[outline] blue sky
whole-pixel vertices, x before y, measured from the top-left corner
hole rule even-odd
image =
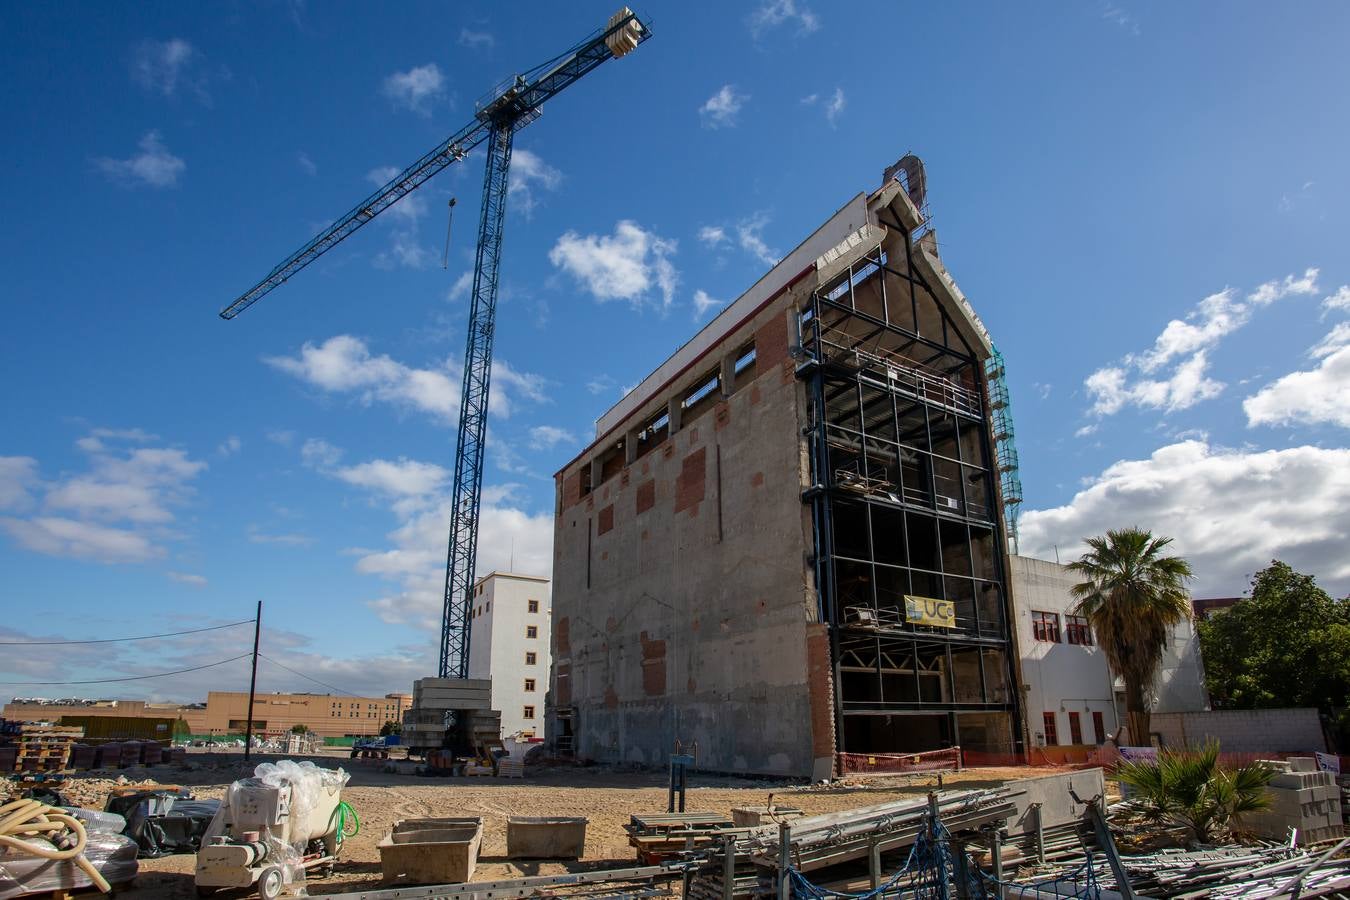
[[[1350,100],[1345,5],[1079,3],[957,6],[752,0],[742,5],[650,3],[654,39],[566,92],[519,136],[506,238],[482,564],[548,569],[554,471],[583,446],[597,416],[852,195],[878,186],[882,169],[907,151],[924,157],[942,255],[1008,358],[1025,492],[1023,551],[1071,556],[1086,534],[1135,523],[1172,535],[1198,568],[1197,594],[1234,594],[1274,555],[1350,590],[1350,264],[1346,258]],[[232,323],[216,312],[379,182],[470,120],[474,100],[502,77],[553,56],[614,11],[603,4],[276,4],[10,5],[0,10],[0,116],[7,126],[0,359],[7,427],[0,434],[0,641],[110,637],[236,621],[265,600],[264,654],[348,691],[400,690],[432,667],[445,542],[444,481],[451,457],[482,157],[455,166]],[[246,628],[100,649],[2,648],[0,680],[57,681],[152,673],[225,659],[247,649]],[[208,687],[240,688],[242,662],[175,678],[108,686],[0,686],[0,693],[200,697]],[[268,662],[259,672],[264,689],[316,687]],[[458,197],[448,271],[439,266],[449,197]]]

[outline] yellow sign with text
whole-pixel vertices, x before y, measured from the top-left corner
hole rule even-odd
[[[946,628],[956,628],[954,601],[942,600],[917,596],[905,595],[906,620],[912,624]]]

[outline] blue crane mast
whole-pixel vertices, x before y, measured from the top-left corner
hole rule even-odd
[[[474,119],[384,185],[271,270],[268,275],[220,312],[222,319],[232,319],[391,206],[479,146],[487,144],[484,182],[473,279],[451,500],[451,512],[438,673],[443,678],[467,678],[469,651],[469,615],[475,568],[496,306],[512,145],[515,132],[541,116],[543,104],[611,58],[621,58],[650,37],[650,30],[626,7],[611,16],[606,26],[556,57],[501,84],[479,104]]]

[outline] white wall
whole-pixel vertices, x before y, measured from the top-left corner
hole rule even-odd
[[[1061,566],[1051,562],[1011,555],[1011,588],[1026,698],[1025,713],[1032,746],[1046,745],[1042,713],[1051,712],[1055,714],[1058,746],[1072,744],[1069,712],[1079,713],[1084,744],[1094,744],[1115,732],[1117,725],[1111,678],[1104,654],[1096,645],[1084,646],[1068,643],[1065,617],[1076,604],[1069,590],[1079,580]],[[1060,643],[1035,640],[1032,624],[1033,610],[1059,614]],[[1106,734],[1094,735],[1093,712],[1101,712]]]
[[[535,737],[544,737],[544,704],[550,673],[551,583],[543,577],[494,572],[478,581],[474,594],[470,636],[469,678],[491,678],[492,708],[501,712],[502,734],[506,736],[522,732],[532,732]],[[536,653],[534,665],[526,663],[528,652]],[[529,612],[531,600],[538,604],[538,612]],[[526,690],[526,679],[533,679],[533,691]],[[533,718],[526,718],[526,706],[533,707]],[[527,637],[530,626],[535,627],[535,638]]]

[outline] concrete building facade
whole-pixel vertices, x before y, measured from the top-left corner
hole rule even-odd
[[[547,578],[513,573],[493,572],[475,582],[470,619],[469,679],[491,679],[491,704],[501,715],[502,734],[506,736],[545,737],[545,700],[548,689],[551,663],[550,634],[550,584]]]
[[[1059,563],[1012,555],[1010,568],[1026,701],[1028,729],[1033,746],[1079,746],[1100,743],[1113,734],[1124,719],[1125,702],[1122,682],[1113,676],[1087,619],[1073,614],[1077,604],[1070,589],[1082,580]],[[1194,713],[1210,709],[1194,623],[1187,618],[1169,630],[1157,676],[1149,694],[1151,710],[1157,714]],[[1122,741],[1134,740],[1125,734]]]
[[[1119,722],[1112,676],[1105,658],[1087,621],[1072,612],[1078,604],[1069,591],[1081,580],[1057,563],[1012,555],[1010,568],[1023,681],[1026,695],[1025,709],[1031,742],[1034,747],[1098,745],[1115,733]]]
[[[597,422],[597,439],[556,475],[552,717],[557,738],[582,758],[660,765],[672,750],[696,748],[699,766],[716,770],[825,777],[850,753],[912,753],[957,745],[994,752],[1019,752],[1023,736],[1006,579],[1006,558],[984,364],[993,351],[986,332],[942,263],[923,214],[923,174],[915,161],[875,192],[856,196]]]

